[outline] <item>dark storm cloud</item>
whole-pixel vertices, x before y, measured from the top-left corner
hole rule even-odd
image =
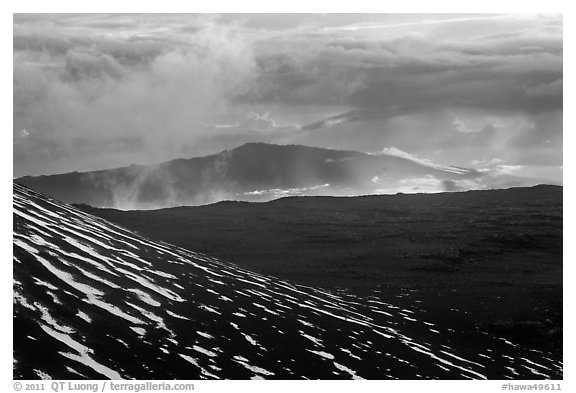
[[[263,55],[259,63],[263,71],[261,88],[262,99],[278,101],[285,104],[303,103],[320,105],[330,101],[349,105],[356,110],[350,120],[357,120],[363,112],[368,117],[378,116],[387,117],[400,112],[439,109],[449,106],[465,106],[497,111],[523,111],[532,113],[562,109],[562,43],[557,37],[537,37],[532,40],[524,36],[485,39],[479,38],[468,42],[436,43],[427,38],[409,36],[394,40],[339,39],[294,45],[284,53],[275,53],[267,57]],[[540,91],[549,94],[536,94]]]

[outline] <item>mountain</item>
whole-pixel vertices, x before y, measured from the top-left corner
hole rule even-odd
[[[104,378],[169,379],[257,379],[319,379],[510,378],[533,379],[562,378],[562,364],[546,354],[482,331],[463,338],[440,321],[430,320],[416,301],[407,307],[395,306],[395,299],[380,298],[378,291],[365,298],[298,285],[267,276],[258,274],[208,256],[144,238],[132,232],[14,183],[13,278],[14,282],[13,333],[13,373],[15,379],[100,379]],[[409,290],[402,297],[410,299]]]
[[[288,146],[259,143],[249,143],[235,149],[204,157],[174,160],[159,164],[146,166],[136,165],[114,169],[80,173],[76,172],[56,175],[18,178],[18,183],[67,203],[82,203],[100,207],[110,207],[124,209],[148,209],[186,205],[204,205],[222,200],[265,201],[288,195],[353,195],[403,191],[410,183],[412,188],[417,190],[421,183],[437,190],[450,190],[463,188],[466,182],[483,176],[475,170],[453,167],[445,167],[416,161],[398,156],[382,154],[376,155],[350,151],[341,151],[293,145]]]

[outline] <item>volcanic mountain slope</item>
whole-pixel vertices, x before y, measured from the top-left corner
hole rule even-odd
[[[201,205],[227,199],[249,201],[265,201],[288,195],[353,195],[375,193],[383,190],[387,192],[401,191],[403,182],[423,178],[425,183],[433,182],[440,191],[444,187],[457,188],[460,182],[481,177],[481,173],[469,169],[431,165],[392,155],[374,155],[352,151],[342,151],[291,145],[285,146],[260,143],[251,143],[215,155],[188,159],[178,159],[155,165],[142,166],[138,165],[114,169],[80,173],[76,172],[58,175],[18,178],[18,183],[67,203],[83,203],[98,207],[110,207],[122,209],[148,209],[186,205]]]
[[[430,321],[416,302],[412,307],[401,308],[376,294],[362,298],[305,287],[254,273],[225,262],[163,243],[150,241],[122,228],[15,184],[14,189],[14,379],[50,378],[61,379],[91,378],[183,379],[246,378],[319,379],[508,378],[537,379],[562,377],[562,363],[551,359],[549,354],[533,350],[483,332],[464,340],[437,321]]]

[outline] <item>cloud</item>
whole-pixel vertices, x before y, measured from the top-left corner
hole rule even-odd
[[[563,61],[562,16],[514,15],[323,14],[195,15],[134,15],[124,14],[14,15],[14,164],[16,175],[95,169],[135,163],[148,163],[178,157],[212,153],[251,141],[303,144],[351,150],[374,151],[391,145],[444,166],[468,166],[471,161],[499,157],[511,165],[557,165],[562,156]],[[22,129],[30,134],[22,137]]]
[[[516,183],[511,185],[532,185],[544,183],[555,184],[562,184],[563,170],[563,166],[551,163],[534,161],[529,163],[519,164],[513,164],[503,159],[495,157],[487,160],[475,160],[471,163],[473,167],[485,176],[488,180],[488,184],[497,183],[507,178]]]
[[[207,127],[218,130],[253,130],[260,131],[295,130],[301,129],[301,126],[297,124],[278,124],[271,116],[268,112],[262,114],[255,112],[250,112],[246,114],[245,118],[238,122],[231,124],[209,124]]]
[[[552,82],[533,86],[525,86],[526,95],[529,97],[558,97],[563,95],[563,79],[559,79]]]
[[[32,159],[39,154],[48,161],[41,169],[49,171],[65,171],[65,161],[81,161],[82,156],[100,157],[99,166],[125,165],[133,162],[169,159],[187,153],[180,150],[184,141],[191,143],[209,133],[204,124],[219,110],[226,107],[232,96],[243,91],[243,84],[249,83],[255,65],[251,48],[231,30],[219,26],[207,25],[187,41],[177,42],[177,37],[170,37],[170,45],[164,45],[162,50],[150,45],[130,45],[126,39],[88,37],[74,39],[61,33],[41,38],[23,29],[17,29],[14,68],[14,131],[25,129],[30,133],[25,142],[15,145],[15,162]],[[78,169],[87,169],[85,161]]]
[[[412,177],[401,180],[393,188],[387,187],[385,182],[381,182],[380,179],[375,179],[375,183],[384,186],[376,190],[377,193],[385,194],[400,193],[434,193],[451,191],[475,190],[488,188],[481,180],[470,179],[464,180],[441,180],[431,175],[427,175],[422,177]]]
[[[487,155],[503,155],[512,162],[554,160],[554,152],[561,160],[562,110],[563,106],[562,83],[562,30],[538,19],[510,20],[505,17],[494,21],[487,17],[482,31],[472,35],[463,28],[454,35],[447,35],[465,22],[449,23],[450,29],[441,23],[431,23],[429,31],[396,31],[391,27],[386,29],[386,34],[368,34],[381,31],[376,28],[343,31],[337,28],[322,36],[295,37],[277,50],[259,55],[259,64],[268,64],[264,73],[259,74],[261,100],[294,107],[299,103],[324,109],[328,103],[343,110],[314,118],[301,128],[311,135],[298,141],[332,147],[373,151],[375,146],[394,146],[426,156],[442,151],[439,159],[443,164],[467,166],[471,160]],[[547,140],[552,140],[547,149],[540,146]],[[332,86],[332,92],[323,86]]]
[[[552,90],[545,100],[527,92],[526,86],[546,85],[562,78],[562,45],[561,32],[545,33],[533,30],[539,28],[539,21],[532,20],[516,34],[437,38],[440,34],[434,31],[419,33],[410,32],[392,36],[358,34],[336,27],[324,36],[296,35],[280,46],[262,45],[263,50],[258,59],[262,74],[259,94],[262,100],[275,100],[284,104],[302,103],[322,105],[329,102],[349,105],[359,116],[388,118],[399,113],[439,110],[448,106],[458,106],[497,111],[523,111],[531,113],[562,108],[561,92]],[[488,21],[503,19],[512,24],[507,18],[491,16],[484,18]],[[450,21],[435,20],[433,24],[444,24]],[[457,18],[459,22],[477,18]]]
[[[428,167],[437,169],[441,170],[445,172],[451,172],[461,174],[466,174],[472,176],[476,176],[480,174],[474,170],[469,169],[450,166],[441,165],[434,162],[429,159],[419,157],[415,154],[409,153],[395,147],[385,147],[381,152],[376,154],[380,154],[404,158]]]
[[[317,121],[301,126],[301,130],[309,131],[326,127],[330,127],[338,124],[350,122],[358,119],[361,117],[358,111],[354,110],[348,112]]]

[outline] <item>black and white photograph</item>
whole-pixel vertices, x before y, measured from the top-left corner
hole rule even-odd
[[[159,381],[240,380],[496,380],[546,384],[546,390],[560,390],[564,378],[563,105],[563,14],[552,13],[12,13],[13,24],[13,151],[12,378],[16,380],[136,380]]]

